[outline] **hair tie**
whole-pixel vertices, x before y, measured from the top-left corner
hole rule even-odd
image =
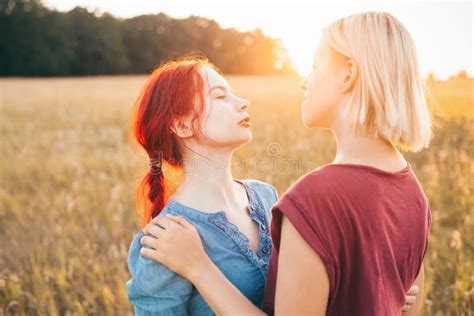
[[[161,173],[162,163],[161,159],[159,158],[151,158],[149,159],[149,163],[150,173],[153,175],[158,175]]]

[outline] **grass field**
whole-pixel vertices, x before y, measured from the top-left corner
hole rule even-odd
[[[146,77],[141,76],[113,77],[36,79],[0,79],[0,95],[1,109],[0,124],[1,138],[0,237],[2,242],[0,253],[0,315],[26,314],[31,315],[125,315],[133,313],[128,302],[124,285],[129,276],[126,265],[128,247],[132,237],[139,230],[139,220],[134,209],[134,189],[147,168],[147,161],[141,152],[130,145],[127,131],[130,108]],[[430,87],[439,113],[434,140],[430,148],[419,153],[407,155],[430,200],[433,213],[433,227],[426,259],[425,315],[470,315],[474,309],[474,117],[473,80],[458,80],[449,82],[431,82]],[[253,141],[236,152],[234,162],[236,178],[256,178],[274,184],[281,193],[301,175],[319,165],[330,162],[335,152],[335,142],[328,131],[304,129],[301,122],[299,108],[302,92],[296,79],[269,77],[228,77],[235,93],[252,100],[250,112],[253,120]]]

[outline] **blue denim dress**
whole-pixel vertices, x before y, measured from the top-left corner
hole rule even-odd
[[[271,219],[271,208],[278,198],[275,188],[269,184],[254,180],[236,180],[244,185],[249,199],[249,216],[258,224],[259,230],[258,252],[256,253],[250,248],[248,238],[238,230],[237,226],[229,222],[224,211],[214,212],[204,212],[185,206],[171,198],[158,216],[163,216],[167,214],[178,215],[185,218],[196,227],[203,242],[204,248],[209,257],[229,280],[251,301],[257,306],[262,308],[264,291],[269,260],[272,248],[269,230]],[[192,283],[161,264],[140,254],[140,240],[144,235],[141,230],[134,238],[129,249],[128,262],[128,267],[132,277],[126,284],[129,301],[133,304],[136,315],[215,315]]]

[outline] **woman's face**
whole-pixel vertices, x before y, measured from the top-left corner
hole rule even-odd
[[[250,141],[252,137],[250,129],[251,125],[250,121],[250,117],[247,111],[250,104],[248,100],[238,97],[233,94],[232,89],[226,80],[217,72],[213,69],[208,67],[201,67],[200,72],[204,82],[204,94],[205,108],[201,130],[204,137],[203,141],[210,145],[234,149],[241,145]]]
[[[302,118],[303,122],[306,127],[324,127],[331,128],[335,118],[339,110],[342,97],[343,60],[342,55],[335,53],[325,41],[321,39],[315,54],[313,64],[313,70],[306,78],[302,80],[301,85],[305,91],[304,98],[301,106],[302,110]]]

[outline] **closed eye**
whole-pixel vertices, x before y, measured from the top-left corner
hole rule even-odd
[[[226,95],[220,95],[222,96],[218,96],[217,99],[225,99],[226,97]]]

